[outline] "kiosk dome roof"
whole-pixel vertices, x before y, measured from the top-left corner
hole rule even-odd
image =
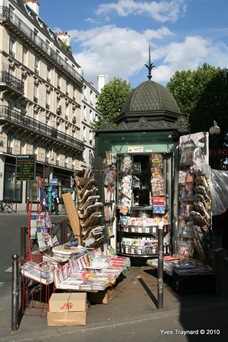
[[[127,99],[125,103],[122,108],[120,115],[128,112],[132,112],[161,111],[168,111],[178,113],[180,113],[180,110],[174,98],[170,92],[163,86],[153,81],[148,80],[142,83],[134,89]]]

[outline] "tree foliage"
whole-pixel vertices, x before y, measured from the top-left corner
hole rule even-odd
[[[194,71],[177,71],[167,84],[167,88],[172,94],[176,100],[179,107],[182,113],[189,117],[190,126],[191,132],[208,131],[215,119],[221,128],[223,133],[228,132],[228,117],[227,113],[228,109],[228,69],[224,69],[216,68],[207,64],[205,64]]]
[[[110,123],[114,124],[114,119],[119,115],[124,103],[132,90],[131,84],[126,81],[119,78],[115,78],[105,85],[102,89],[100,94],[97,99],[96,108],[99,114],[97,119],[92,123],[92,130],[96,132],[99,128],[101,123],[104,119],[108,119]]]
[[[59,43],[61,47],[68,55],[72,55],[72,50],[71,46],[67,44],[65,40],[59,40]]]

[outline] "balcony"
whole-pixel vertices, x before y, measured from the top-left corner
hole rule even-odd
[[[0,87],[2,84],[12,89],[17,91],[17,92],[21,94],[19,95],[24,94],[24,82],[15,77],[8,72],[4,71],[0,72]]]
[[[64,58],[60,57],[58,53],[46,43],[46,41],[42,39],[27,25],[11,10],[5,6],[0,6],[0,16],[5,19],[7,25],[10,25],[15,31],[18,35],[23,36],[28,43],[33,44],[34,47],[39,47],[45,54],[47,58],[51,58],[62,70],[67,72],[75,79],[82,84],[83,78],[73,67],[64,60]]]
[[[71,136],[60,131],[59,130],[37,120],[27,116],[16,110],[10,108],[6,106],[0,106],[0,121],[3,122],[8,123],[12,126],[23,128],[23,132],[29,131],[37,134],[37,133],[46,138],[49,138],[55,141],[57,141],[73,148],[79,152],[84,152],[84,143],[79,140]]]

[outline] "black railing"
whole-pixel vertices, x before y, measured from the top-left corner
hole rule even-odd
[[[47,136],[58,140],[62,142],[67,145],[69,145],[74,148],[81,152],[84,151],[84,144],[79,140],[71,136],[61,132],[57,129],[47,125],[35,119],[29,117],[25,115],[18,111],[12,109],[6,106],[0,106],[0,117],[3,118],[11,123],[15,124],[19,126],[25,127],[33,132],[36,132],[44,136]]]
[[[76,79],[81,82],[82,82],[83,78],[78,72],[61,57],[60,57],[58,53],[53,49],[43,40],[28,26],[6,6],[0,6],[0,15],[4,18],[9,22],[14,25],[15,28],[20,31],[30,39],[36,45],[40,48],[49,56],[51,56],[52,59],[56,61],[61,68],[62,69],[63,68],[69,73]]]
[[[0,73],[0,82],[4,83],[9,87],[23,94],[24,92],[24,85],[23,81],[20,80],[9,73],[10,72],[3,71],[1,72]]]

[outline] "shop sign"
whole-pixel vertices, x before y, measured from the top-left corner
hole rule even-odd
[[[129,146],[128,148],[128,152],[131,153],[144,152],[144,147],[142,146]]]
[[[35,177],[36,171],[36,155],[17,155],[16,158],[16,180],[19,181],[31,181],[35,180],[36,176]]]
[[[225,148],[210,148],[209,151],[209,156],[212,157],[217,157],[224,158],[228,157],[228,148],[224,147]]]
[[[50,179],[50,184],[53,185],[58,185],[58,179],[54,178],[52,179]]]

